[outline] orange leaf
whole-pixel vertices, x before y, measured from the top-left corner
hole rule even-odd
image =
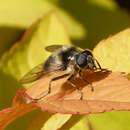
[[[0,130],[2,130],[10,123],[17,118],[31,111],[36,109],[35,105],[33,104],[35,103],[27,103],[25,97],[25,92],[21,90],[19,90],[16,94],[16,95],[13,100],[12,106],[8,108],[1,111],[0,112]]]
[[[64,78],[56,81],[52,83],[52,87],[51,92],[48,96],[45,97],[40,100],[38,100],[37,105],[38,106],[44,111],[48,111],[54,113],[58,112],[59,113],[69,113],[74,114],[81,113],[79,114],[90,113],[98,113],[106,111],[115,110],[130,110],[130,81],[126,78],[124,73],[116,72],[92,72],[88,71],[84,73],[84,78],[88,80],[92,85],[94,87],[94,91],[91,91],[91,90],[88,85],[80,79],[74,79],[72,82],[76,84],[78,87],[82,88],[83,96],[83,100],[80,100],[80,93],[74,88],[65,82],[67,78]],[[27,95],[29,95],[32,99],[36,99],[41,97],[42,96],[46,93],[47,93],[49,81],[54,77],[54,75],[50,75],[52,76],[47,76],[44,78],[40,80],[26,91]],[[66,72],[60,72],[56,74],[55,75],[55,77],[59,75],[62,75]]]

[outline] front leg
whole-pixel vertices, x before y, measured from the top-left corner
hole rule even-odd
[[[106,69],[102,68],[98,61],[96,61],[98,60],[94,58],[94,59],[96,62],[99,68],[96,67],[95,69],[97,70],[104,71],[109,71]]]
[[[94,91],[94,88],[91,84],[91,82],[90,84],[88,80],[87,82],[87,80],[83,78],[82,70],[80,70],[79,73],[79,78],[83,80],[84,82],[89,83],[88,84],[91,89],[91,91]]]
[[[67,80],[68,85],[69,84],[74,88],[75,88],[79,91],[80,95],[80,100],[84,99],[83,98],[83,94],[80,88],[79,88],[74,84],[71,82],[71,79],[73,79],[75,75],[73,73]]]

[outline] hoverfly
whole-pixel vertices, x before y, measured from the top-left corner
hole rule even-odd
[[[92,85],[86,80],[82,78],[82,70],[84,69],[101,70],[101,71],[106,69],[102,69],[98,61],[94,58],[92,53],[88,50],[84,50],[80,48],[72,46],[64,45],[53,45],[45,47],[45,50],[50,52],[52,53],[45,62],[35,67],[23,77],[20,81],[23,85],[24,84],[30,83],[39,79],[46,75],[55,73],[57,72],[66,70],[66,72],[64,75],[60,75],[50,80],[48,90],[48,92],[37,100],[39,100],[42,98],[43,98],[48,95],[51,91],[51,84],[52,82],[70,75],[71,76],[67,79],[67,83],[78,90],[80,94],[80,99],[84,98],[83,97],[82,91],[74,84],[71,81],[74,77],[78,75],[78,77],[82,79],[90,85],[92,91],[94,90]],[[75,76],[75,72],[76,70],[76,74]]]

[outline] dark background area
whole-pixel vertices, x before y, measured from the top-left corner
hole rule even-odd
[[[120,7],[126,9],[128,11],[130,11],[130,0],[115,0],[119,5]]]

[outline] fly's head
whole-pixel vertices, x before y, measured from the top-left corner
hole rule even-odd
[[[80,68],[91,69],[96,69],[96,66],[94,60],[95,60],[91,52],[87,50],[86,50],[82,52],[76,57],[76,63]]]

